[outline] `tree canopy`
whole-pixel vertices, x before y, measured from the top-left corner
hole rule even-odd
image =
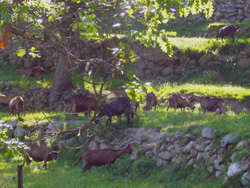
[[[142,45],[148,46],[159,46],[163,52],[173,55],[173,50],[169,42],[168,37],[175,36],[175,32],[168,32],[160,29],[160,25],[167,24],[168,21],[177,17],[185,17],[191,14],[203,13],[207,18],[211,16],[213,12],[212,2],[209,0],[107,0],[39,0],[2,0],[0,3],[0,27],[1,33],[0,48],[5,50],[9,40],[16,40],[21,41],[17,54],[18,57],[27,56],[31,56],[35,58],[41,58],[44,53],[48,55],[50,51],[45,45],[49,43],[58,53],[55,74],[53,83],[50,89],[50,106],[59,99],[63,92],[75,88],[71,79],[73,68],[80,63],[84,63],[95,68],[94,72],[89,69],[85,71],[86,76],[91,76],[90,82],[94,84],[102,84],[100,91],[94,90],[98,96],[103,89],[103,85],[110,78],[116,76],[117,72],[131,76],[129,70],[130,65],[139,57],[135,54],[131,45],[134,42],[138,42]],[[104,46],[110,53],[110,57],[88,56],[81,55],[83,49],[94,49],[97,55],[100,46]],[[96,83],[96,76],[102,73],[103,79],[100,83]],[[136,84],[132,83],[128,88],[137,88]]]

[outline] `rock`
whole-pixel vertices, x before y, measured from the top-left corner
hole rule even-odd
[[[210,139],[214,138],[216,130],[216,129],[208,127],[206,129],[205,127],[202,131],[202,137]]]
[[[236,162],[234,163],[232,163],[229,167],[228,171],[227,172],[227,176],[230,177],[241,173],[242,171],[240,163]]]
[[[187,154],[191,152],[190,151],[194,148],[194,143],[192,140],[191,143],[190,141],[188,145],[187,143],[187,145],[183,147],[183,152]]]
[[[19,126],[17,126],[14,131],[14,137],[17,138],[17,137],[20,138],[24,137],[26,134],[27,136],[29,131],[28,130],[23,128]]]
[[[167,161],[169,161],[173,158],[173,154],[167,151],[163,152],[158,155],[158,157]]]
[[[223,147],[225,147],[231,144],[237,144],[239,140],[239,136],[235,134],[229,134],[225,136],[224,136],[220,142],[220,145]]]
[[[245,173],[244,173],[241,179],[242,181],[242,183],[244,186],[250,183],[250,171],[249,171]]]

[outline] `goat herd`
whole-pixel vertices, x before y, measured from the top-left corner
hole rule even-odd
[[[111,124],[112,117],[117,115],[119,123],[123,113],[126,117],[128,126],[130,123],[130,118],[136,117],[138,118],[136,111],[139,105],[139,102],[133,102],[127,97],[123,97],[112,99],[112,103],[106,104],[102,109],[95,98],[79,95],[74,95],[68,108],[70,113],[74,113],[83,112],[88,114],[92,111],[99,112],[94,122],[98,124],[103,116],[108,116],[107,124]],[[173,94],[167,99],[168,106],[167,111],[171,108],[184,110],[186,108],[190,108],[193,112],[195,102],[200,102],[200,109],[205,113],[208,111],[225,114],[224,108],[226,103],[221,98],[209,97],[201,97],[193,95],[186,97],[180,94]],[[131,154],[133,150],[129,144],[125,147],[117,150],[107,149],[96,149],[85,152],[80,158],[79,162],[83,160],[83,172],[89,169],[93,166],[101,166],[107,164],[109,168],[120,156],[127,153]],[[26,154],[26,161],[29,165],[31,161],[29,157],[38,162],[43,161],[45,169],[47,161],[56,160],[58,152],[53,150],[47,146],[40,146],[36,144],[31,144]],[[18,115],[22,112],[25,113],[24,108],[24,101],[21,96],[11,95],[7,95],[5,96],[0,96],[0,104],[5,104],[9,105],[10,115]],[[24,73],[28,79],[30,77],[35,77],[40,80],[44,69],[38,66],[33,68],[23,69],[18,69],[17,74]],[[237,30],[235,26],[231,25],[221,28],[216,38],[221,37],[222,41],[224,36],[231,36],[234,43],[234,34]],[[154,106],[154,111],[158,102],[156,95],[152,92],[147,94],[146,100],[146,104],[143,108],[143,110],[151,110]]]
[[[111,124],[112,116],[117,116],[119,121],[120,121],[122,115],[124,114],[127,118],[127,125],[131,124],[130,123],[130,116],[132,119],[135,115],[138,118],[136,111],[139,105],[139,102],[133,102],[127,97],[121,97],[113,99],[111,103],[107,104],[102,108],[98,105],[98,101],[94,98],[81,95],[74,95],[69,106],[69,111],[75,114],[79,112],[83,112],[88,114],[92,111],[98,111],[99,113],[94,121],[96,123],[100,123],[102,116],[108,116],[107,124]],[[168,105],[167,112],[171,108],[184,110],[185,108],[189,108],[193,111],[195,107],[195,102],[199,102],[200,106],[204,113],[207,111],[213,111],[217,113],[225,113],[224,109],[225,103],[222,99],[213,97],[202,97],[196,96],[192,94],[187,97],[181,94],[172,94],[167,100]],[[85,171],[93,166],[100,166],[108,164],[108,168],[113,163],[122,155],[128,153],[132,154],[132,148],[128,145],[123,148],[118,150],[106,149],[97,149],[88,151],[82,155],[79,161],[83,161],[83,171]],[[40,146],[36,144],[31,144],[29,150],[26,155],[26,161],[28,165],[32,161],[28,158],[31,157],[35,161],[39,162],[43,160],[45,169],[47,161],[56,160],[58,152],[54,151],[47,146]],[[5,102],[9,100],[9,105],[10,113],[13,114],[17,113],[24,112],[24,102],[21,96],[10,96],[8,99],[8,96],[0,96],[0,103],[3,102],[1,97],[5,97]],[[147,94],[146,99],[146,104],[143,108],[143,110],[148,110],[155,109],[158,102],[156,95],[152,92]]]

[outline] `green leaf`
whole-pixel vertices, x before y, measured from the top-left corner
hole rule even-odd
[[[17,52],[16,52],[18,57],[23,57],[26,53],[25,49],[24,49],[20,46],[19,45]]]

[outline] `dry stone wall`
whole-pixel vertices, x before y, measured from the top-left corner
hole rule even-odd
[[[229,178],[240,175],[242,186],[246,186],[250,184],[250,158],[249,154],[250,146],[250,139],[246,140],[235,134],[224,134],[219,130],[214,128],[208,127],[203,128],[200,132],[198,131],[199,125],[193,125],[186,128],[185,132],[177,131],[173,133],[160,132],[155,129],[149,128],[130,128],[119,130],[126,136],[121,140],[110,140],[108,141],[99,136],[95,136],[88,144],[88,148],[93,149],[101,149],[108,148],[112,145],[118,148],[122,146],[116,143],[130,144],[134,150],[131,160],[136,160],[142,155],[150,157],[156,160],[156,166],[168,166],[169,164],[176,163],[181,164],[183,167],[188,166],[194,169],[204,167],[209,173],[211,177],[219,178],[223,179],[223,184],[227,183]],[[45,124],[42,122],[34,122],[34,126],[29,128],[29,130],[19,126],[17,121],[11,121],[3,123],[0,122],[0,128],[9,128],[8,135],[11,137],[23,137],[28,134],[31,130],[41,130],[48,134],[56,135],[54,127],[50,124]],[[59,149],[66,148],[75,141],[73,139],[75,135],[70,135],[59,141],[55,136],[54,140],[58,145]],[[73,120],[69,121],[53,121],[53,125],[60,128],[61,127],[68,123],[72,125],[81,126],[84,122],[81,120]],[[169,125],[163,125],[161,129],[166,129]]]
[[[182,18],[181,20],[188,23],[191,22],[203,21],[214,22],[230,23],[241,22],[249,22],[250,20],[250,0],[215,0],[213,3],[214,8],[214,12],[212,17],[208,20],[206,19],[204,15],[191,15],[186,18]]]

